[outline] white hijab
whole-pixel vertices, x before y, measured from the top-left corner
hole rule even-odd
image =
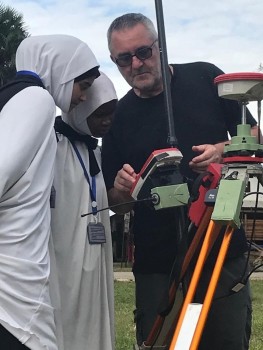
[[[54,243],[59,280],[63,332],[64,350],[91,349],[114,350],[114,297],[111,231],[108,211],[98,212],[98,219],[105,228],[106,244],[89,244],[87,233],[87,225],[96,219],[91,215],[81,218],[81,214],[90,212],[92,200],[90,193],[90,188],[76,154],[67,138],[63,136],[59,138],[56,160],[54,186],[56,190],[56,204],[52,212],[52,235]],[[87,91],[87,100],[74,108],[69,114],[63,114],[63,120],[79,133],[91,135],[87,123],[87,118],[100,106],[105,103],[117,98],[113,84],[105,74],[101,74]],[[96,176],[96,200],[99,209],[108,207],[107,195],[101,170]],[[75,142],[86,169],[89,169],[89,153],[84,143]],[[99,164],[100,162],[100,151],[98,147],[94,152]],[[57,324],[61,321],[58,317]]]
[[[116,92],[113,84],[111,80],[102,71],[101,74],[94,82],[91,87],[87,91],[87,100],[81,103],[74,108],[71,112],[67,113],[62,113],[62,117],[63,121],[70,125],[74,130],[82,134],[86,134],[91,135],[87,122],[87,118],[98,108],[102,105],[117,98]]]
[[[69,111],[73,87],[74,79],[89,70],[99,65],[93,53],[90,49],[88,45],[79,39],[68,35],[45,35],[41,36],[32,36],[27,38],[22,41],[17,50],[16,57],[16,65],[17,71],[24,70],[32,71],[38,75],[46,88],[53,98],[56,104],[62,111],[67,112]]]

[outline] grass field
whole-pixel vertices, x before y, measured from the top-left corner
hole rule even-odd
[[[132,350],[135,339],[135,333],[133,321],[134,299],[134,282],[121,282],[115,281],[115,311],[116,333],[116,350]],[[252,335],[250,345],[250,350],[263,350],[263,281],[259,280],[251,281],[253,306],[253,314]]]

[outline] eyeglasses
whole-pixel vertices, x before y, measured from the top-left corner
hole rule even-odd
[[[133,57],[136,56],[138,59],[143,61],[152,57],[152,54],[153,46],[158,39],[157,39],[149,46],[145,46],[137,49],[134,54],[130,54],[130,53],[120,55],[118,58],[115,58],[115,63],[120,67],[124,67],[128,66],[132,64]]]

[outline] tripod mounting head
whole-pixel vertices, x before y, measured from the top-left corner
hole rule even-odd
[[[246,123],[246,105],[251,101],[258,101],[258,106],[263,97],[263,73],[252,73],[246,72],[244,73],[238,73],[224,74],[220,75],[214,79],[214,83],[218,86],[218,95],[223,98],[238,101],[241,106],[241,111],[242,115],[241,122],[237,127],[237,136],[232,137],[231,144],[225,146],[224,153],[224,157],[234,157],[238,156],[245,157],[250,156],[263,157],[263,145],[260,145],[256,137],[251,135],[251,126]]]

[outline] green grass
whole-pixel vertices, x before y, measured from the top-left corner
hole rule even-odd
[[[134,282],[121,282],[115,281],[115,313],[116,335],[116,350],[132,350],[135,342],[135,333],[133,320],[134,300]],[[263,350],[263,281],[259,280],[251,280],[252,294],[253,310],[252,333],[250,345],[250,350]]]
[[[263,348],[263,281],[261,280],[254,281],[256,280],[252,281],[251,280],[252,294],[253,313],[252,326],[252,333],[250,345],[250,349],[253,350],[262,350]]]
[[[134,300],[134,282],[121,282],[115,281],[115,316],[116,338],[116,350],[131,350],[134,343],[135,337],[135,333],[133,320]]]

